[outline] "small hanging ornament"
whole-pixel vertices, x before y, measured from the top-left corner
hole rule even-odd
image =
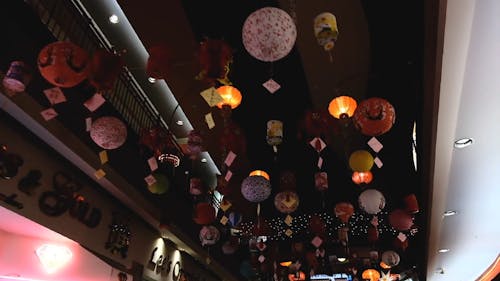
[[[316,16],[314,20],[314,34],[316,38],[319,45],[323,47],[325,51],[329,52],[329,56],[330,62],[334,62],[333,61],[332,51],[335,45],[339,32],[338,30],[336,17],[331,13],[325,12]]]
[[[278,120],[269,120],[267,123],[267,135],[266,139],[268,144],[273,147],[273,151],[277,154],[278,150],[277,146],[281,144],[283,140],[283,125],[282,121]]]

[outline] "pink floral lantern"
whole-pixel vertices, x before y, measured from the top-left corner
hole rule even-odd
[[[243,44],[248,53],[257,59],[266,62],[271,62],[276,61],[286,56],[292,49],[295,43],[297,34],[296,27],[293,20],[288,13],[281,9],[273,7],[265,7],[255,11],[248,16],[243,25],[242,32],[242,38]]]
[[[209,245],[213,245],[219,241],[220,237],[220,231],[214,226],[210,225],[208,226],[203,226],[200,231],[199,236],[200,241],[203,247],[204,246]]]
[[[241,191],[244,198],[249,201],[255,203],[259,203],[265,200],[270,196],[271,192],[271,185],[269,180],[262,176],[249,176],[243,180],[241,186]]]
[[[296,211],[299,205],[299,197],[296,192],[287,190],[289,191],[284,191],[277,193],[274,199],[274,204],[277,210],[282,213],[287,214],[294,213],[292,212]]]
[[[119,119],[115,117],[109,116],[105,116],[97,119],[92,123],[90,131],[90,136],[93,141],[99,146],[104,149],[110,150],[118,148],[124,144],[126,140],[127,136],[127,129],[125,124]]]

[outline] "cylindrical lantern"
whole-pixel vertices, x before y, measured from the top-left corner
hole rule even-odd
[[[284,191],[277,193],[274,200],[274,204],[277,210],[282,213],[287,214],[294,213],[292,212],[296,211],[299,205],[299,197],[296,192],[292,191]]]
[[[124,144],[126,140],[127,136],[127,129],[125,124],[119,119],[115,117],[109,116],[104,116],[106,117],[101,117],[92,122],[90,130],[90,136],[93,141],[99,146],[104,149],[110,150],[118,148]]]
[[[270,179],[270,177],[268,173],[262,170],[255,170],[251,172],[250,172],[249,176],[261,176],[265,178],[269,181]]]
[[[380,273],[375,269],[367,269],[362,272],[362,278],[366,280],[374,281],[378,281],[380,278]]]
[[[365,150],[358,150],[351,153],[351,154],[349,158],[349,164],[350,168],[354,171],[360,172],[364,172],[368,171],[372,168],[374,161],[374,159],[370,152],[369,152]]]
[[[347,223],[353,214],[354,212],[354,207],[351,203],[347,202],[340,202],[335,205],[334,212],[337,218],[338,217],[342,223]]]
[[[404,200],[406,208],[406,211],[411,214],[415,214],[419,212],[419,207],[417,199],[415,194],[410,194],[406,196],[405,195]]]
[[[89,57],[86,51],[73,43],[66,41],[59,41],[47,45],[39,53],[37,62],[40,73],[49,83],[62,88],[67,88],[75,86],[87,78],[88,74]]]
[[[338,30],[336,18],[333,14],[328,12],[324,12],[316,16],[314,20],[314,34],[316,38],[319,45],[323,47],[325,51],[331,51],[333,48],[337,39],[339,31]]]
[[[398,253],[394,251],[390,250],[383,252],[381,259],[381,260],[386,266],[390,268],[398,265],[400,261],[400,257]]]
[[[220,96],[223,100],[217,104],[218,108],[222,109],[224,105],[230,106],[231,110],[237,107],[241,104],[242,99],[242,95],[240,91],[235,87],[229,85],[225,85],[220,87],[219,86],[216,90],[216,91]]]
[[[360,172],[354,171],[352,175],[352,181],[355,183],[359,185],[363,184],[367,184],[371,182],[373,179],[373,175],[371,172],[371,171]]]
[[[216,216],[215,208],[209,203],[205,202],[201,202],[197,204],[196,204],[194,212],[193,217],[194,222],[200,225],[206,225],[210,224],[215,220]]]
[[[392,210],[389,214],[389,224],[396,229],[396,230],[401,231],[409,230],[413,225],[413,217],[405,211],[400,209]]]
[[[249,176],[243,180],[241,186],[241,191],[244,198],[251,202],[258,203],[263,201],[267,199],[271,193],[271,185],[269,181],[265,177],[261,176]]]
[[[3,79],[3,86],[7,89],[15,93],[21,92],[25,91],[26,87],[31,79],[31,71],[30,67],[22,61],[12,61],[9,68]]]
[[[317,190],[322,192],[327,190],[328,188],[328,177],[326,172],[316,172],[314,176],[315,180],[315,187]]]
[[[360,194],[358,198],[359,206],[362,210],[369,214],[376,214],[380,212],[385,206],[386,201],[385,198],[381,192],[375,189],[367,189]]]
[[[266,139],[268,144],[274,147],[281,144],[283,139],[283,125],[282,121],[278,120],[269,120],[267,123],[267,135]]]
[[[213,245],[218,242],[218,241],[220,237],[220,233],[218,229],[214,226],[210,225],[211,226],[203,226],[199,234],[199,238],[201,242],[202,246],[211,245]]]
[[[153,184],[149,185],[148,184],[148,189],[151,193],[156,194],[162,194],[166,193],[169,189],[170,185],[170,181],[164,174],[158,173],[154,173],[153,176],[155,178],[155,182]]]
[[[380,98],[374,97],[362,101],[357,108],[353,116],[354,122],[356,126],[362,134],[370,136],[379,136],[389,131],[392,127],[395,121],[395,109],[387,100]]]
[[[351,97],[347,96],[339,96],[335,98],[329,103],[328,112],[334,117],[338,119],[342,119],[352,117],[357,107],[357,103],[355,99]]]

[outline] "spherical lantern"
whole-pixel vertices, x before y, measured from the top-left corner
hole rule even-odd
[[[268,173],[262,170],[255,170],[251,172],[250,172],[249,176],[261,176],[267,179],[268,180],[270,180],[270,177]]]
[[[71,42],[63,41],[59,41],[47,45],[39,53],[37,62],[40,73],[49,83],[62,88],[67,88],[75,86],[87,78],[88,74],[89,56],[85,50]]]
[[[282,143],[283,137],[283,125],[282,121],[278,120],[269,120],[267,123],[267,135],[266,139],[268,144],[275,147],[276,146]]]
[[[357,108],[353,117],[355,125],[362,134],[369,136],[379,136],[389,131],[392,127],[395,121],[395,109],[387,100],[380,98],[374,97],[362,101]]]
[[[347,96],[339,96],[335,98],[329,103],[328,111],[334,118],[340,119],[352,117],[357,107],[357,103],[355,99],[351,97]]]
[[[93,54],[90,60],[89,69],[89,80],[90,84],[94,86],[97,90],[99,92],[107,91],[113,89],[115,82],[119,75],[124,65],[124,61],[120,55],[108,51],[104,49],[97,49]]]
[[[242,218],[243,218],[241,214],[233,211],[229,213],[228,217],[228,221],[231,227],[236,227],[242,222]]]
[[[331,133],[337,131],[336,125],[333,121],[335,120],[328,113],[326,110],[307,110],[300,125],[301,134],[305,135],[299,135],[299,137],[306,139],[317,137],[328,139]]]
[[[405,211],[400,209],[392,210],[389,214],[389,224],[396,229],[396,230],[401,231],[409,230],[413,225],[413,217]]]
[[[149,56],[147,61],[146,68],[146,72],[149,77],[157,79],[165,79],[168,75],[170,70],[171,62],[171,54],[170,47],[166,44],[159,44],[149,47],[148,50]]]
[[[277,210],[282,213],[287,214],[294,213],[292,212],[296,211],[299,205],[299,197],[296,192],[292,191],[284,191],[277,193],[274,200],[274,204]]]
[[[152,184],[148,186],[148,189],[151,193],[156,194],[162,194],[166,193],[169,189],[170,185],[170,180],[164,174],[158,173],[154,173],[153,176],[155,178],[155,182]]]
[[[372,168],[374,161],[374,159],[370,152],[369,152],[365,150],[359,150],[352,152],[349,158],[349,165],[352,170],[358,172],[364,172],[368,171]]]
[[[104,116],[106,117],[101,117],[92,122],[90,130],[90,136],[93,141],[99,146],[104,149],[110,150],[118,148],[124,144],[126,140],[127,136],[127,129],[125,124],[119,119],[115,117],[109,116]]]
[[[243,197],[247,200],[251,202],[258,203],[263,201],[267,199],[271,193],[271,185],[269,181],[265,177],[261,176],[249,176],[243,180],[241,186],[241,190]]]
[[[207,226],[203,226],[200,231],[199,236],[202,246],[211,245],[213,245],[218,242],[218,241],[220,237],[220,231],[214,226],[211,225]]]
[[[218,108],[222,109],[224,105],[230,106],[231,110],[237,107],[241,104],[242,99],[242,95],[240,91],[235,87],[229,85],[225,85],[220,87],[219,86],[216,90],[216,91],[220,96],[223,100],[217,104]]]
[[[367,171],[363,172],[354,171],[352,175],[352,181],[355,183],[359,185],[364,184],[369,184],[373,179],[373,175],[371,171]]]
[[[9,90],[15,93],[21,92],[25,91],[26,87],[30,81],[32,76],[30,67],[22,61],[13,61],[4,77],[2,82],[5,89]]]
[[[276,61],[286,56],[292,49],[295,43],[297,34],[296,27],[293,20],[284,10],[273,7],[265,7],[255,11],[248,16],[243,25],[242,32],[242,37],[243,45],[250,55],[259,60],[266,62],[271,62]]]
[[[347,223],[353,214],[354,212],[354,207],[351,203],[347,202],[340,202],[335,205],[334,211],[335,215],[335,216],[339,218],[341,222],[346,223]]]
[[[390,250],[388,250],[383,253],[381,257],[381,261],[387,266],[390,268],[398,265],[400,261],[400,257],[398,253],[394,251]]]
[[[328,12],[324,12],[316,16],[314,20],[314,34],[316,38],[319,45],[323,47],[325,51],[331,51],[333,48],[337,39],[339,33],[337,25],[336,17],[332,14]]]
[[[367,269],[362,272],[362,278],[366,280],[374,281],[378,281],[380,278],[380,274],[377,270],[373,269]]]
[[[381,192],[375,189],[367,189],[360,194],[358,198],[359,207],[364,211],[369,214],[378,214],[385,206],[386,201],[385,198]]]
[[[215,220],[216,216],[215,208],[210,204],[206,202],[201,202],[195,205],[194,214],[193,218],[194,222],[200,225],[207,225],[211,223]]]

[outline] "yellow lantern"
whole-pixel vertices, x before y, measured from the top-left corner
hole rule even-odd
[[[314,34],[317,40],[319,45],[323,47],[325,51],[331,51],[333,48],[337,39],[339,32],[338,30],[336,17],[331,13],[325,12],[316,16],[314,20]]]
[[[262,170],[255,170],[251,172],[250,172],[249,176],[261,176],[265,178],[269,181],[270,179],[270,177],[268,173]]]
[[[367,269],[362,273],[362,277],[364,280],[377,281],[380,279],[380,274],[377,270],[373,269]]]
[[[216,92],[220,95],[223,100],[217,104],[218,108],[222,109],[224,105],[230,106],[232,110],[233,109],[239,106],[242,100],[242,96],[240,91],[236,88],[232,86],[228,85],[223,85],[225,86],[217,87]]]
[[[358,150],[353,152],[350,156],[349,160],[349,164],[350,168],[354,171],[361,172],[365,172],[369,171],[372,167],[374,162],[374,159],[370,152],[369,152],[365,150]]]
[[[338,119],[341,119],[348,118],[352,117],[356,109],[357,105],[357,103],[355,99],[351,97],[347,96],[338,96],[331,101],[328,108],[330,114],[334,117]]]

